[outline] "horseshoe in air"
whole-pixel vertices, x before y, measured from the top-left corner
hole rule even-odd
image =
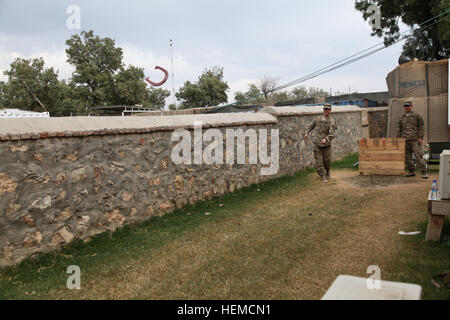
[[[167,80],[168,78],[168,71],[161,67],[157,66],[156,65],[155,69],[159,69],[164,72],[165,76],[163,80],[160,82],[155,82],[151,81],[148,77],[144,79],[148,82],[148,83],[156,87],[159,86],[163,85]]]

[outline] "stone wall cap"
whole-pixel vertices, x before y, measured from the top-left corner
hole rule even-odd
[[[308,115],[323,114],[323,106],[302,106],[282,107],[278,107],[270,106],[264,108],[261,112],[266,112],[271,114],[275,116],[291,116]],[[358,106],[354,105],[342,105],[344,106],[338,105],[339,106],[333,105],[332,114],[340,113],[353,112],[361,112],[362,108]]]
[[[364,108],[360,109],[363,111],[372,112],[384,111],[388,111],[389,108],[387,107],[369,107],[368,108]]]
[[[116,117],[73,117],[27,118],[0,119],[0,137],[28,135],[40,135],[41,138],[54,137],[61,137],[76,136],[81,133],[79,136],[107,134],[134,133],[138,130],[145,130],[145,132],[160,131],[169,131],[182,128],[189,129],[193,128],[195,122],[201,122],[203,127],[221,127],[247,125],[272,124],[276,124],[278,119],[267,113],[258,112],[260,113],[235,113],[217,114],[166,116]],[[89,134],[84,135],[83,132],[89,132]]]

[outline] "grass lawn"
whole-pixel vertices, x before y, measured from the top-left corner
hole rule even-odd
[[[426,202],[431,180],[398,177],[389,185],[360,186],[358,171],[351,167],[357,160],[357,155],[353,155],[333,164],[332,179],[329,184],[322,184],[314,171],[310,170],[249,187],[223,197],[189,206],[160,218],[154,218],[144,223],[125,227],[112,234],[105,233],[86,243],[82,241],[74,242],[59,252],[41,254],[25,260],[18,265],[0,269],[0,299],[320,299],[337,276],[343,274],[367,277],[366,270],[369,265],[379,265],[383,280],[408,282],[422,285],[424,299],[450,299],[450,290],[432,285],[432,277],[450,271],[450,220],[446,220],[440,242],[424,242],[428,220]],[[66,271],[71,264],[81,268],[81,290],[67,290],[66,283],[68,275]],[[399,231],[422,231],[419,236],[399,236]],[[430,179],[436,179],[438,174],[435,168],[430,173]]]

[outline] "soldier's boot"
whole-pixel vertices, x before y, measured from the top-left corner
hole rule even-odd
[[[425,171],[422,171],[422,178],[424,179],[428,179],[427,171],[423,170]]]
[[[328,181],[326,176],[325,174],[322,178],[322,182],[324,183],[328,183]]]
[[[330,180],[330,173],[329,169],[326,173],[326,179],[329,180]]]
[[[413,171],[408,172],[410,173],[405,174],[405,177],[415,177],[415,172]]]

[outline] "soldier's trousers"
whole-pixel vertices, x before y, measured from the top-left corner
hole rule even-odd
[[[425,162],[423,158],[423,151],[422,146],[419,145],[418,141],[407,140],[405,145],[406,149],[405,160],[409,172],[415,172],[414,161],[412,157],[413,152],[418,166],[418,167],[422,172],[426,170],[426,166]]]
[[[331,166],[331,157],[332,153],[331,150],[331,146],[327,147],[320,147],[316,145],[314,147],[314,156],[318,175],[322,177],[327,174],[330,170]]]

